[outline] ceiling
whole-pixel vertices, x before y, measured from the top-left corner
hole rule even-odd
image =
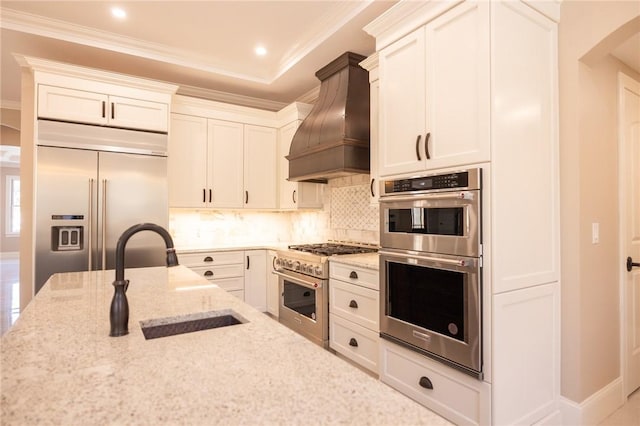
[[[179,93],[276,110],[289,103],[314,93],[319,84],[314,73],[347,50],[367,56],[375,51],[375,40],[361,29],[393,5],[398,0],[379,0],[201,1],[2,1],[0,5],[1,69],[2,76],[0,100],[5,107],[18,106],[20,99],[20,69],[14,57],[15,53],[159,80],[180,85]],[[111,15],[112,6],[119,6],[127,12],[127,18],[120,20]],[[267,49],[267,55],[257,56],[253,50],[259,45]]]

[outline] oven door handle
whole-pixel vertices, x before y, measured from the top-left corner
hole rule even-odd
[[[473,267],[476,263],[476,259],[447,259],[438,257],[434,257],[422,255],[417,255],[406,253],[400,253],[387,251],[383,250],[379,250],[378,253],[381,255],[385,255],[398,258],[412,258],[417,259],[422,261],[435,262],[441,263],[447,265],[457,266],[462,267]]]
[[[283,278],[291,281],[304,287],[312,289],[319,289],[323,287],[320,279],[319,282],[314,282],[305,280],[295,277],[288,273],[284,273],[279,271],[273,271],[271,272]]]
[[[426,200],[474,200],[475,196],[474,191],[454,191],[456,192],[451,192],[431,194],[420,194],[408,196],[396,195],[392,195],[388,194],[380,197],[380,203],[389,202],[419,201]]]

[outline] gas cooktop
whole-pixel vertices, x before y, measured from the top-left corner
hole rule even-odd
[[[377,251],[375,247],[351,245],[339,243],[317,243],[313,244],[290,245],[288,248],[291,250],[301,251],[321,256],[328,256],[340,254],[349,254],[368,253]]]

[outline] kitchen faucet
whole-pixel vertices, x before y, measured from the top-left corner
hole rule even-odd
[[[128,301],[126,297],[126,291],[128,287],[129,281],[124,279],[125,247],[130,237],[139,232],[146,230],[153,231],[160,235],[165,241],[167,257],[166,260],[167,267],[178,266],[178,260],[175,251],[173,241],[170,235],[165,229],[158,225],[151,223],[143,223],[141,224],[133,225],[122,233],[117,242],[116,251],[115,280],[113,283],[115,289],[110,309],[110,323],[111,327],[110,336],[114,337],[121,336],[128,334],[128,328],[129,310]]]

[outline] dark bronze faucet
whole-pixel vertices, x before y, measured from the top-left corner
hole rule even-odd
[[[132,226],[123,232],[117,241],[116,252],[115,279],[113,283],[115,290],[110,309],[110,321],[111,327],[110,336],[116,337],[128,334],[128,328],[129,310],[128,301],[126,297],[126,291],[128,287],[129,281],[124,279],[125,258],[125,246],[130,237],[139,232],[146,230],[153,231],[159,234],[165,241],[167,257],[166,262],[168,267],[177,266],[178,261],[171,236],[165,229],[155,224],[149,223],[143,223]]]

